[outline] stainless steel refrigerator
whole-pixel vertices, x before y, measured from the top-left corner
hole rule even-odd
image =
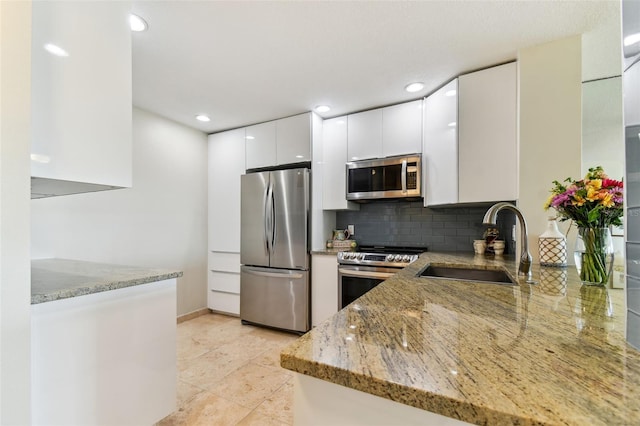
[[[242,321],[297,332],[307,332],[310,328],[310,293],[308,228],[310,183],[309,168],[294,169],[249,173],[241,177],[241,273],[240,316]]]

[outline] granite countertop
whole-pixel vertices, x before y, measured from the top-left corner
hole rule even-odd
[[[513,259],[494,259],[482,256],[424,253],[418,260],[300,338],[281,353],[281,365],[287,369],[474,424],[640,425],[640,353],[626,343],[624,290],[581,287],[575,268],[534,268],[535,285],[528,284],[522,279],[514,286],[415,277],[428,263],[474,264],[488,268],[504,267],[515,277],[517,265]]]
[[[36,304],[128,287],[180,277],[184,274],[180,271],[146,268],[63,259],[33,259],[31,263],[31,304]]]

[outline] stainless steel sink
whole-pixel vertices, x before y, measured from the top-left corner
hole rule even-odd
[[[499,284],[516,285],[517,281],[513,279],[509,273],[502,269],[483,269],[470,267],[469,265],[435,265],[431,264],[417,274],[420,277],[424,277],[445,279],[469,281],[475,281]]]

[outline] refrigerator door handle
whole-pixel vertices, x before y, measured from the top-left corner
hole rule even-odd
[[[270,255],[271,254],[270,239],[270,231],[272,224],[273,219],[270,214],[271,210],[270,208],[271,192],[271,185],[269,184],[266,191],[264,201],[264,230],[263,228],[264,236],[264,241],[267,253]]]
[[[242,267],[242,271],[249,274],[266,277],[281,278],[301,279],[304,275],[301,273],[292,272],[288,271],[280,273],[276,272],[268,272],[261,269],[256,269],[248,267]]]
[[[273,251],[275,245],[276,239],[276,220],[275,201],[275,197],[272,184],[271,183],[270,189],[271,187],[271,194],[270,198],[271,202],[271,216],[272,220],[271,231],[271,251]]]

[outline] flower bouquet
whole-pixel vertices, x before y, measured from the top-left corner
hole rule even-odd
[[[579,237],[577,243],[575,258],[581,281],[586,284],[604,285],[609,281],[609,277],[613,263],[613,253],[609,226],[621,226],[623,213],[623,181],[609,179],[601,167],[590,168],[584,179],[578,181],[568,178],[562,183],[554,181],[550,196],[544,206],[546,210],[552,207],[557,211],[560,217],[560,221],[571,220],[578,226]]]

